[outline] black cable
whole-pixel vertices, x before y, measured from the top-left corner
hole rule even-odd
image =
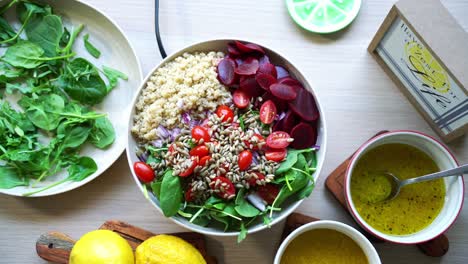
[[[167,57],[166,51],[165,50],[163,46],[160,34],[159,19],[159,0],[155,0],[155,33],[158,46],[160,53],[163,59]]]

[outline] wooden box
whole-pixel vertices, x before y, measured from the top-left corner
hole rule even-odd
[[[466,133],[468,128],[468,35],[449,13],[439,0],[400,0],[392,8],[369,45],[368,50],[414,106],[444,141],[448,142]]]

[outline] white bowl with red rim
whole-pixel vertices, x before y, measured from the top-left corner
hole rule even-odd
[[[441,170],[447,170],[458,166],[458,162],[450,151],[448,147],[436,139],[418,131],[401,130],[384,133],[373,138],[360,147],[353,156],[349,164],[345,174],[345,196],[349,210],[354,218],[360,226],[373,235],[379,238],[390,242],[402,244],[419,244],[433,239],[444,233],[455,221],[462,209],[464,197],[464,184],[462,176],[453,176],[444,178],[446,190],[445,202],[441,211],[431,224],[418,232],[406,235],[392,235],[381,232],[369,225],[359,214],[355,207],[351,197],[351,190],[350,186],[353,170],[359,159],[370,150],[378,146],[386,144],[395,143],[406,144],[417,148],[430,156]]]
[[[311,85],[302,72],[297,68],[286,57],[262,44],[254,41],[238,39],[214,39],[191,44],[169,55],[154,68],[150,71],[141,84],[133,100],[132,107],[128,121],[127,156],[130,168],[133,168],[133,164],[139,160],[136,154],[138,143],[133,136],[130,130],[133,125],[133,118],[135,114],[135,105],[143,89],[153,74],[155,72],[166,63],[187,52],[198,52],[221,51],[227,53],[227,44],[236,40],[246,43],[252,43],[261,46],[269,57],[271,62],[276,65],[280,65],[289,71],[290,75],[300,81],[303,85],[314,97],[319,113],[319,118],[317,121],[317,140],[315,145],[319,146],[317,152],[317,168],[313,175],[314,181],[316,183],[324,162],[327,145],[327,133],[325,117],[321,102]],[[252,223],[247,229],[247,233],[254,233],[270,227],[283,220],[293,212],[301,204],[304,199],[300,200],[295,200],[288,198],[281,206],[282,210],[278,212],[274,212],[272,222],[266,226],[260,218]],[[203,227],[190,222],[188,219],[179,215],[175,215],[169,219],[181,226],[196,232],[208,235],[223,236],[235,236],[239,235],[239,231],[225,231],[221,228],[217,228],[210,226]],[[162,213],[159,201],[145,186],[141,184],[133,169],[130,170],[137,185],[141,191],[153,206]]]
[[[281,264],[281,259],[286,249],[292,241],[302,234],[308,231],[319,229],[328,229],[336,231],[341,233],[347,236],[353,240],[362,250],[366,256],[369,264],[380,264],[381,262],[378,253],[374,247],[366,237],[354,228],[350,226],[340,222],[328,220],[319,220],[304,225],[298,228],[288,235],[285,239],[281,244],[277,252],[274,260],[274,264]],[[314,250],[312,247],[310,250]]]

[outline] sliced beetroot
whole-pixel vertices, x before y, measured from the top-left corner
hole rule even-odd
[[[282,121],[282,127],[283,131],[288,132],[286,133],[291,133],[292,129],[300,122],[300,119],[293,111],[289,110],[281,121]]]
[[[271,91],[265,92],[262,96],[263,101],[272,100],[275,104],[277,108],[278,112],[282,112],[286,111],[288,107],[288,103],[284,100],[279,99],[272,94]]]
[[[273,131],[284,131],[284,119],[282,119],[278,121],[273,125],[272,130]]]
[[[277,82],[276,78],[269,74],[262,73],[258,72],[255,77],[256,80],[260,87],[268,91],[271,85],[276,83]]]
[[[268,63],[270,63],[270,59],[269,58],[266,54],[264,55],[263,56],[259,58],[259,64],[262,65]]]
[[[229,58],[224,58],[219,62],[217,66],[218,78],[221,83],[225,85],[232,85],[236,79],[235,72],[236,65],[235,61]]]
[[[241,53],[238,49],[235,43],[231,42],[229,44],[228,42],[227,49],[229,54],[235,57],[241,55]]]
[[[290,76],[289,73],[284,67],[276,65],[275,67],[277,72],[277,78],[279,79]]]
[[[288,85],[284,84],[277,83],[271,85],[270,88],[271,93],[276,97],[282,100],[290,101],[295,99],[297,95],[297,94],[296,90],[292,87]]]
[[[239,85],[239,89],[240,89],[245,92],[248,96],[253,97],[257,97],[261,95],[264,91],[259,85],[256,80],[255,76],[241,76]]]
[[[301,83],[297,80],[289,76],[288,77],[284,77],[278,80],[278,83],[285,84],[291,86],[298,86],[303,87]]]
[[[274,65],[270,63],[263,63],[265,64],[260,64],[258,71],[260,73],[268,74],[272,76],[276,79],[277,77],[277,73],[276,69]]]
[[[242,53],[250,53],[257,52],[261,54],[265,54],[265,51],[258,45],[250,43],[245,44],[239,41],[235,41],[235,43],[237,47],[240,51]]]
[[[289,145],[296,149],[303,149],[311,147],[316,143],[317,137],[317,133],[316,128],[306,123],[302,122],[297,125],[291,130],[291,136],[295,140]]]
[[[292,101],[289,102],[290,109],[304,120],[307,121],[313,121],[318,119],[319,115],[315,100],[311,93],[310,93],[305,89],[298,89],[296,98]]]
[[[248,57],[247,59],[243,60],[243,63],[237,66],[236,70],[235,68],[235,73],[241,75],[252,75],[256,73],[259,67],[259,63],[258,60],[252,57]]]

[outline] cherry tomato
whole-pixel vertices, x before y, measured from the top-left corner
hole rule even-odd
[[[253,172],[256,174],[257,178],[253,177],[252,177],[247,181],[251,187],[257,185],[257,179],[259,180],[263,180],[265,179],[265,175],[259,172]]]
[[[257,190],[258,195],[266,202],[271,205],[273,203],[279,192],[279,188],[275,185],[271,184],[267,184],[263,186],[259,186]]]
[[[267,149],[269,150],[265,151],[265,156],[267,160],[278,162],[282,161],[286,156],[287,154],[287,150],[285,149]]]
[[[212,158],[209,156],[205,156],[201,158],[198,164],[198,165],[203,166],[207,165],[205,164]]]
[[[219,191],[215,192],[221,198],[229,200],[235,197],[235,188],[232,182],[227,178],[223,176],[217,176],[219,177],[215,177],[209,185],[212,190],[217,190]]]
[[[209,154],[209,150],[207,146],[205,145],[200,145],[195,147],[189,151],[190,156],[196,156],[200,158],[201,158],[208,155]]]
[[[192,138],[197,142],[199,142],[202,138],[204,142],[209,142],[210,140],[210,136],[207,129],[201,126],[194,126],[191,131]]]
[[[260,108],[260,121],[265,124],[271,124],[274,120],[275,116],[277,112],[277,109],[273,101],[271,100],[267,100],[269,101],[264,102]]]
[[[267,138],[266,141],[266,145],[271,148],[277,149],[281,149],[285,148],[290,144],[291,140],[291,138],[289,134],[285,132],[281,131],[274,131],[276,132],[272,132]]]
[[[187,189],[184,196],[185,196],[185,201],[190,202],[194,200],[195,198],[191,188],[190,188],[188,189]]]
[[[186,177],[192,174],[195,168],[198,164],[198,157],[191,157],[191,165],[184,171],[180,173],[179,174],[180,177]]]
[[[171,144],[168,148],[168,152],[170,153],[174,153],[175,152],[175,148],[174,144]]]
[[[238,89],[239,90],[234,91],[233,95],[233,101],[236,107],[240,109],[244,109],[245,108],[249,105],[250,101],[250,96],[248,95],[244,92]]]
[[[217,116],[221,118],[222,116],[222,121],[224,122],[228,121],[228,120],[232,122],[234,119],[234,113],[232,109],[225,105],[222,105],[218,107],[216,111]]]
[[[238,154],[238,162],[239,170],[243,171],[248,169],[252,162],[253,157],[252,153],[248,150],[245,150]]]
[[[250,140],[250,141],[245,140],[244,142],[247,146],[253,150],[257,150],[262,148],[261,146],[259,149],[258,144],[265,141],[264,137],[262,135],[255,133],[257,134],[254,134]],[[252,147],[249,146],[252,145]],[[255,144],[253,143],[256,142]],[[255,138],[257,139],[254,139]]]
[[[151,182],[155,178],[155,174],[152,168],[147,164],[143,162],[139,161],[137,162],[135,162],[133,166],[134,171],[137,176],[142,182],[147,183]]]

